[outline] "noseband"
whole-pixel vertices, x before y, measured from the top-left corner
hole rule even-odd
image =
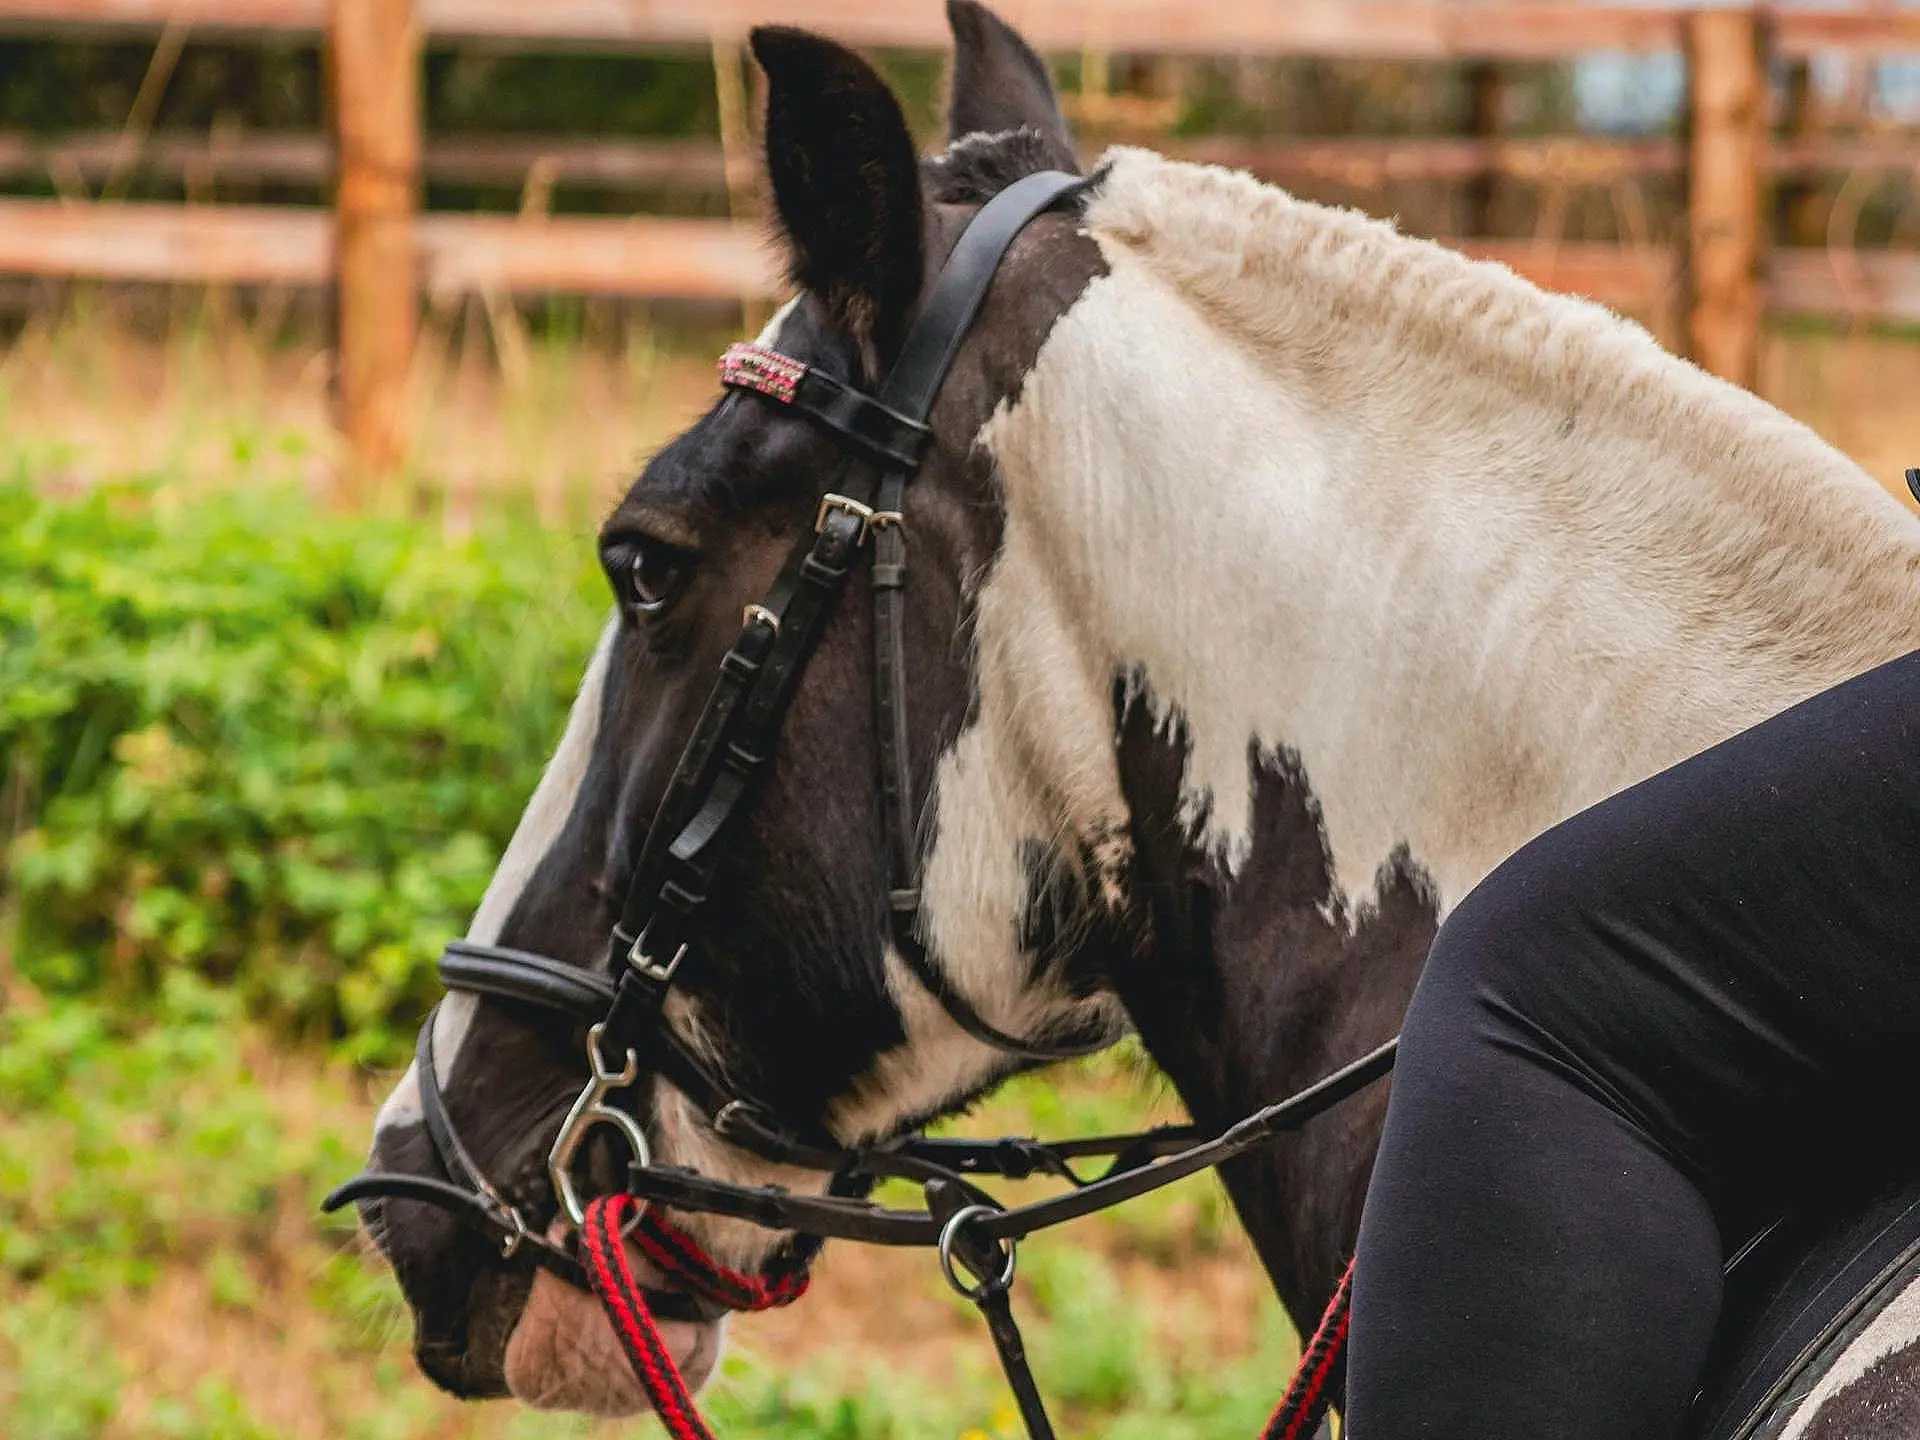
[[[1016,1240],[1208,1168],[1297,1125],[1387,1073],[1391,1044],[1209,1140],[1189,1125],[1067,1142],[937,1140],[915,1135],[854,1150],[785,1123],[772,1108],[742,1094],[675,1030],[665,1012],[674,984],[701,963],[702,925],[717,873],[774,752],[787,708],[863,549],[871,542],[876,760],[890,884],[885,904],[892,944],[909,971],[964,1033],[1024,1061],[1043,1063],[1091,1053],[1112,1042],[1112,1033],[1017,1038],[987,1021],[930,957],[920,937],[921,886],[908,746],[903,597],[907,566],[903,498],[932,438],[926,418],[1006,251],[1030,220],[1091,182],[1049,171],[1016,181],[986,204],[960,236],[876,396],[763,345],[734,345],[721,360],[722,383],[793,411],[838,436],[850,453],[766,597],[750,605],[652,822],[626,893],[603,973],[498,945],[457,940],[441,956],[438,974],[448,989],[556,1012],[587,1028],[588,1080],[562,1121],[545,1166],[554,1201],[571,1227],[567,1242],[552,1241],[476,1164],[452,1124],[435,1066],[431,1015],[421,1029],[415,1064],[424,1128],[448,1178],[371,1172],[336,1189],[324,1203],[329,1211],[361,1198],[392,1197],[442,1206],[491,1239],[504,1259],[529,1261],[602,1296],[661,1415],[691,1402],[649,1379],[664,1352],[649,1323],[630,1332],[621,1318],[635,1310],[687,1321],[710,1319],[730,1308],[758,1308],[743,1293],[780,1304],[796,1295],[822,1238],[936,1247],[949,1282],[982,1308],[1032,1435],[1052,1436],[1007,1302]],[[684,1094],[718,1137],[767,1161],[830,1175],[825,1196],[737,1185],[654,1163],[646,1132],[633,1114],[609,1099],[653,1074]],[[797,1235],[763,1278],[725,1271],[658,1215],[661,1206],[740,1219]],[[617,1130],[631,1159],[624,1193],[583,1203],[574,1165],[593,1130]],[[1068,1182],[1066,1193],[1009,1210],[969,1180],[976,1175],[1022,1178],[1041,1172]],[[637,1242],[691,1290],[640,1290],[626,1271],[617,1236],[647,1226]],[[921,1184],[927,1208],[897,1211],[868,1203],[866,1193],[885,1177]],[[1111,1157],[1099,1178],[1082,1178],[1073,1161]]]

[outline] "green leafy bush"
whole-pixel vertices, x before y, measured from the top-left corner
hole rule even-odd
[[[112,487],[76,500],[47,500],[19,479],[0,481],[0,808],[19,969],[43,991],[150,996],[169,967],[184,967],[232,988],[254,1012],[307,1033],[343,1036],[360,1059],[391,1059],[435,990],[431,961],[473,908],[563,723],[606,604],[585,539],[506,525],[458,546],[417,521],[328,514],[294,492],[186,494],[179,488]]]

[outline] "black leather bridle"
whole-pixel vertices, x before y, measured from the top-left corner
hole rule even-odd
[[[800,1236],[774,1264],[804,1267],[823,1237],[937,1248],[950,1283],[982,1307],[1032,1435],[1051,1436],[1007,1300],[1017,1239],[1209,1168],[1309,1119],[1388,1072],[1391,1043],[1289,1100],[1256,1113],[1212,1139],[1190,1125],[1067,1142],[943,1140],[916,1135],[854,1150],[788,1125],[770,1107],[741,1094],[677,1033],[664,1012],[675,981],[699,964],[702,923],[729,840],[756,793],[806,665],[868,541],[874,625],[877,764],[890,884],[886,905],[893,944],[910,972],[966,1034],[1035,1064],[1088,1054],[1117,1039],[1103,1023],[1093,1036],[1018,1038],[988,1022],[930,958],[919,935],[920,887],[915,808],[909,774],[903,600],[907,563],[903,498],[931,440],[926,417],[1007,249],[1032,218],[1085,189],[1088,179],[1049,171],[1014,182],[975,215],[940,273],[877,396],[763,346],[733,346],[721,363],[727,386],[755,392],[836,434],[849,456],[764,600],[750,606],[656,812],[613,930],[605,973],[497,945],[458,941],[448,946],[438,970],[447,989],[533,1006],[586,1024],[589,1079],[561,1124],[546,1166],[555,1200],[577,1234],[584,1212],[572,1172],[582,1144],[596,1127],[616,1128],[630,1151],[627,1192],[650,1204],[735,1218]],[[430,1016],[421,1031],[415,1063],[424,1126],[448,1178],[370,1172],[334,1190],[325,1208],[385,1195],[449,1208],[496,1243],[503,1257],[527,1260],[587,1289],[577,1254],[546,1236],[484,1175],[459,1138],[437,1081]],[[826,1195],[741,1186],[654,1163],[645,1131],[634,1115],[608,1099],[651,1073],[683,1093],[719,1137],[768,1161],[830,1175]],[[1055,1175],[1072,1188],[1055,1197],[1008,1210],[970,1181],[974,1175],[1022,1176]],[[864,1197],[884,1177],[921,1184],[925,1210],[885,1209]],[[666,1318],[713,1318],[712,1302],[675,1291],[648,1291],[648,1304]],[[1099,1178],[1082,1178],[1073,1161],[1111,1157]]]

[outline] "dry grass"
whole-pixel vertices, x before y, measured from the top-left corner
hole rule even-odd
[[[0,354],[0,417],[12,456],[48,487],[80,487],[118,476],[162,474],[209,486],[288,481],[319,489],[330,484],[343,454],[329,415],[332,357],[307,327],[286,327],[271,317],[244,319],[210,303],[177,306],[157,338],[152,314],[132,315],[109,296],[83,295],[54,318],[33,319]],[[393,483],[389,500],[442,510],[452,529],[470,525],[475,507],[504,492],[531,498],[536,514],[548,525],[589,526],[631,478],[638,461],[711,402],[720,335],[662,331],[625,316],[556,337],[536,337],[511,313],[490,313],[477,302],[428,316],[412,375],[414,431],[406,472]]]
[[[47,486],[83,486],[107,477],[160,472],[215,486],[287,479],[318,488],[329,484],[341,451],[329,418],[330,357],[311,335],[289,338],[273,316],[242,319],[209,301],[177,304],[163,338],[153,338],[150,318],[137,327],[108,298],[83,296],[54,319],[35,320],[0,355],[0,417],[12,449]],[[515,316],[476,302],[429,315],[412,378],[416,419],[410,462],[390,498],[441,512],[451,530],[470,525],[475,507],[502,493],[528,497],[544,523],[586,530],[617,496],[646,454],[694,418],[714,395],[713,360],[725,336],[663,331],[612,311],[557,338],[533,336]],[[1903,467],[1920,462],[1920,339],[1774,332],[1764,345],[1760,392],[1852,455],[1893,492],[1904,497]]]

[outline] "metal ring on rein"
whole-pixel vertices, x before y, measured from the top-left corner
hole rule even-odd
[[[963,1225],[999,1213],[993,1206],[973,1204],[961,1208],[951,1215],[942,1226],[938,1240],[938,1255],[943,1274],[952,1288],[963,1297],[978,1305],[990,1296],[1009,1290],[1015,1277],[1017,1262],[1017,1244],[1012,1238],[1004,1241],[1004,1267],[996,1277],[977,1276],[971,1285],[961,1279],[956,1269],[956,1262],[973,1271],[965,1260],[955,1256],[953,1247]]]

